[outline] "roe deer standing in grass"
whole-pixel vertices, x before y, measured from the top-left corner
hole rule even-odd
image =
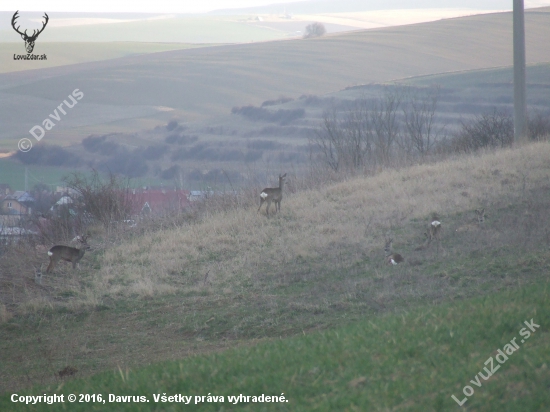
[[[404,260],[403,256],[398,253],[393,253],[392,250],[392,246],[393,240],[394,239],[390,238],[386,240],[384,251],[385,253],[385,260],[387,264],[397,265],[398,264],[404,261]]]
[[[441,242],[441,238],[440,238],[442,226],[441,222],[437,214],[433,213],[427,230],[424,234],[426,238],[426,240],[424,244],[416,248],[415,250],[422,250],[426,249],[430,245],[433,240],[437,240],[437,253],[439,253],[439,247]]]
[[[90,250],[90,246],[87,243],[87,236],[79,236],[76,238],[81,244],[80,249],[63,245],[55,245],[48,251],[48,255],[50,259],[50,262],[47,268],[46,272],[49,273],[53,270],[56,264],[59,260],[63,260],[71,262],[74,270],[77,265],[84,255],[86,250]]]
[[[260,195],[260,205],[257,212],[259,212],[261,207],[263,203],[267,201],[266,214],[269,215],[269,209],[271,202],[275,202],[275,210],[280,212],[280,205],[283,195],[283,188],[286,176],[286,172],[284,175],[279,175],[279,188],[267,188],[263,189]]]
[[[440,236],[442,225],[441,227],[441,222],[439,219],[438,215],[434,213],[432,217],[427,233],[430,244],[434,239],[440,241]]]

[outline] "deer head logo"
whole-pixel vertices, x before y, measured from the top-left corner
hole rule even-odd
[[[20,26],[15,27],[16,21],[18,17],[18,10],[13,15],[11,24],[15,31],[20,34],[22,38],[25,42],[25,46],[27,53],[31,54],[34,48],[35,42],[39,34],[43,31],[47,24],[49,20],[47,13],[44,13],[45,22],[40,30],[33,30],[33,35],[27,35],[27,29],[25,32],[21,32],[19,29]]]

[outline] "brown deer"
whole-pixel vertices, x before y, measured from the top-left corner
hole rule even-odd
[[[476,231],[482,229],[483,229],[486,216],[484,207],[481,209],[475,209],[475,215],[476,215],[475,219],[471,219],[470,223],[458,227],[455,231],[459,233],[472,231]]]
[[[48,251],[48,255],[50,259],[50,262],[47,268],[46,272],[49,273],[53,270],[56,264],[59,260],[64,260],[72,263],[74,270],[84,255],[86,250],[90,250],[90,246],[87,243],[87,236],[79,236],[76,238],[81,244],[80,248],[76,248],[63,245],[55,245]]]
[[[430,245],[432,241],[437,240],[437,252],[439,255],[439,249],[441,241],[441,235],[442,225],[439,217],[437,213],[433,213],[431,219],[429,223],[428,228],[424,234],[426,238],[426,240],[423,245],[420,246],[415,249],[417,251],[427,249]]]
[[[266,209],[266,213],[268,217],[269,213],[269,209],[271,202],[275,202],[275,210],[280,212],[280,204],[283,197],[283,188],[286,176],[286,172],[284,175],[279,175],[279,187],[275,188],[267,188],[263,189],[260,195],[260,205],[257,212],[259,212],[264,202],[267,202]]]
[[[385,253],[385,258],[386,264],[389,264],[396,265],[404,261],[404,260],[403,256],[398,253],[393,253],[392,251],[392,247],[393,239],[391,238],[386,240],[384,251]]]
[[[33,30],[33,34],[29,36],[26,29],[23,33],[19,30],[20,26],[15,27],[18,16],[18,10],[13,15],[11,23],[14,30],[19,34],[20,34],[25,43],[25,47],[28,53],[32,53],[34,48],[35,42],[40,33],[44,30],[49,20],[47,13],[44,13],[44,17],[45,21],[41,29],[37,30]]]

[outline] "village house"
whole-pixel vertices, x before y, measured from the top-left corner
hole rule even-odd
[[[0,214],[5,215],[28,215],[32,214],[32,208],[34,204],[34,199],[28,192],[22,191],[16,191],[12,194],[4,195],[0,203]]]

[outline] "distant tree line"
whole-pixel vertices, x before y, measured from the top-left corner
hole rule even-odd
[[[280,109],[275,111],[271,111],[262,107],[256,107],[252,105],[237,107],[233,107],[231,111],[232,114],[238,114],[252,121],[263,121],[277,123],[282,125],[286,125],[305,116],[305,110],[301,108],[295,109]]]

